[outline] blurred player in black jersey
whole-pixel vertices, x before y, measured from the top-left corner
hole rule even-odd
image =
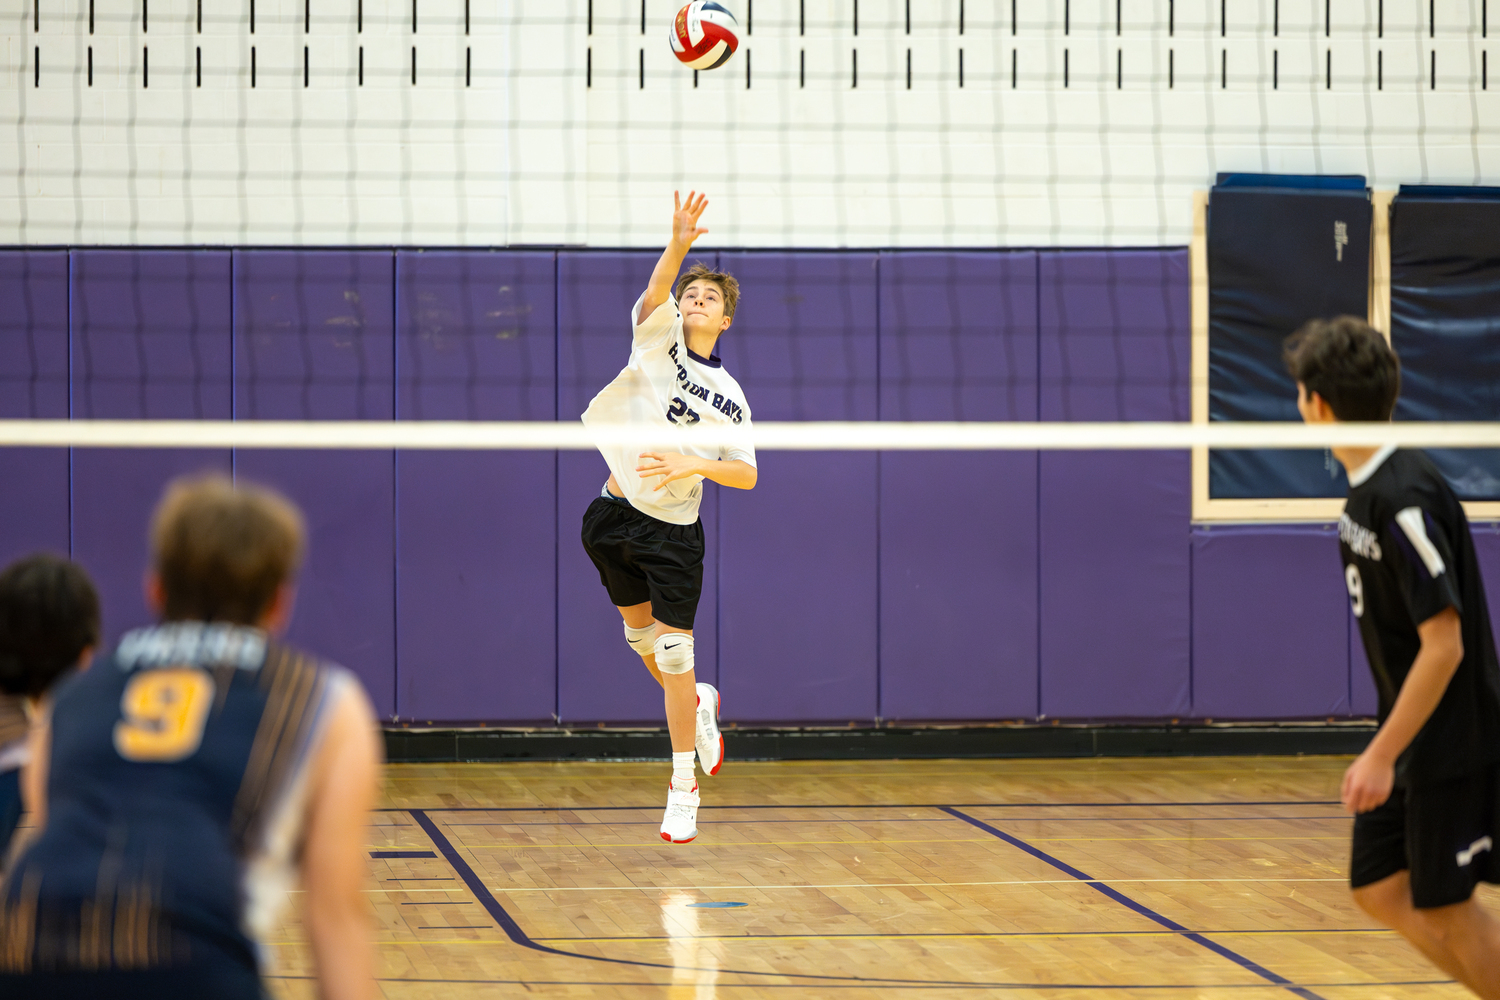
[[[33,757],[23,780],[29,809],[41,827],[0,883],[0,997],[96,1000],[121,998],[263,1000],[261,946],[299,874],[305,891],[303,913],[324,1000],[373,1000],[373,937],[364,890],[366,829],[378,788],[379,753],[373,713],[353,675],[283,646],[275,638],[288,623],[304,536],[299,512],[278,495],[209,475],[171,485],[154,518],[148,595],[163,623],[126,634],[113,652],[58,686],[33,729]]]
[[[1346,583],[1379,695],[1380,730],[1345,773],[1340,798],[1354,821],[1351,880],[1355,901],[1370,915],[1403,935],[1443,970],[1482,997],[1500,997],[1500,922],[1471,898],[1477,882],[1500,882],[1500,672],[1484,590],[1466,516],[1454,492],[1424,452],[1386,448],[1334,448],[1351,485],[1339,531]],[[1390,420],[1399,391],[1399,363],[1384,338],[1360,319],[1309,322],[1286,342],[1286,360],[1298,387],[1298,408],[1307,423]]]

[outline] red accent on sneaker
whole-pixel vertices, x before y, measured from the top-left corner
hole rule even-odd
[[[718,770],[722,767],[725,752],[724,743],[724,739],[721,732],[719,739],[719,745],[720,755],[718,764],[711,770],[707,772],[712,776],[717,774]]]

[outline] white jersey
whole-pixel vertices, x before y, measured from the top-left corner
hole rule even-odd
[[[683,478],[655,491],[661,477],[642,478],[636,471],[643,451],[667,451],[720,460],[741,460],[755,466],[750,411],[738,382],[724,370],[718,357],[704,358],[692,353],[686,345],[680,308],[672,295],[642,322],[640,315],[644,293],[632,309],[634,336],[628,365],[591,402],[582,417],[584,424],[592,428],[631,423],[645,428],[641,442],[624,445],[600,442],[599,448],[627,501],[644,514],[672,524],[692,524],[698,520],[703,476]]]

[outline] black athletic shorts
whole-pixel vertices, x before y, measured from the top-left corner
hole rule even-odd
[[[625,500],[602,496],[594,499],[585,513],[582,525],[582,544],[595,565],[612,603],[618,607],[636,606],[650,600],[654,619],[676,629],[692,630],[702,587],[705,544],[701,519],[690,525],[678,525],[655,519],[635,509]]]
[[[1500,860],[1495,849],[1500,830],[1500,766],[1493,766],[1460,778],[1415,789],[1395,789],[1385,804],[1355,817],[1350,880],[1353,888],[1369,885],[1408,869],[1415,908],[1434,908],[1467,901],[1478,882],[1500,883]]]

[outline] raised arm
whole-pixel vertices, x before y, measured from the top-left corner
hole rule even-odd
[[[696,238],[708,232],[696,225],[707,206],[707,197],[691,191],[684,206],[678,192],[674,191],[674,210],[672,222],[672,237],[655,266],[643,299],[639,320],[643,321],[668,299],[684,259]]]

